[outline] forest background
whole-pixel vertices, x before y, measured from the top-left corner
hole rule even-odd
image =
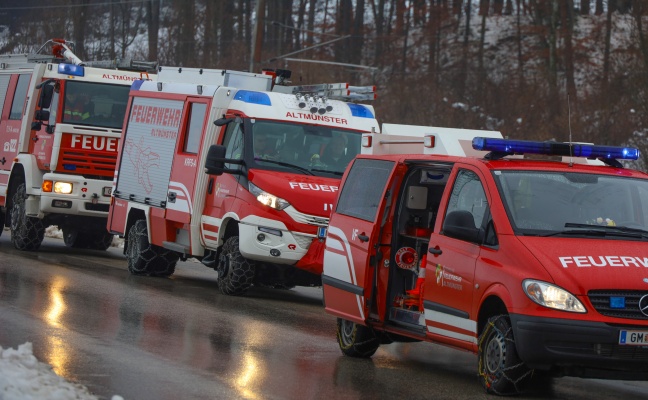
[[[648,54],[647,29],[648,0],[210,0],[1,0],[0,5],[0,54],[34,52],[50,38],[64,38],[75,43],[74,51],[83,61],[123,58],[157,61],[160,65],[259,71],[263,68],[279,68],[292,70],[292,84],[348,82],[354,85],[377,85],[379,97],[373,102],[379,122],[477,129],[499,130],[507,137],[522,139],[592,142],[599,144],[638,146],[642,152],[641,160],[630,167],[648,170]]]

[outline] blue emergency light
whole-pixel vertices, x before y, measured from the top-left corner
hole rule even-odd
[[[71,64],[62,63],[58,65],[58,73],[67,75],[83,77],[85,73],[85,70],[83,66],[79,65],[75,65]]]
[[[244,90],[239,90],[234,97],[234,100],[237,100],[252,104],[271,106],[271,101],[269,97],[266,93]]]
[[[358,104],[353,103],[349,103],[348,105],[351,111],[352,116],[357,117],[365,118],[369,118],[373,119],[374,117],[373,113],[366,106]]]
[[[567,156],[591,158],[598,158],[610,160],[616,159],[637,160],[639,156],[639,150],[635,148],[611,146],[604,146],[584,144],[542,141],[512,140],[506,139],[475,137],[472,142],[473,148],[477,150],[491,151],[495,153],[495,157],[516,154],[537,154],[557,156]]]

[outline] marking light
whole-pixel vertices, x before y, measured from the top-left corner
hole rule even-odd
[[[84,66],[69,64],[62,63],[58,65],[58,73],[67,75],[83,77],[85,73]]]
[[[349,103],[348,105],[351,111],[352,116],[356,117],[367,118],[372,118],[373,120],[374,116],[373,113],[367,107],[363,105],[353,103]]]
[[[247,103],[254,104],[270,106],[272,105],[269,97],[266,93],[244,90],[239,90],[234,97],[234,100],[239,100]]]
[[[500,139],[495,138],[475,137],[472,141],[473,148],[477,150],[490,151],[498,153],[502,156],[516,154],[538,154],[560,156],[567,156],[593,158],[637,160],[639,156],[639,150],[635,148],[611,146],[604,146],[584,144],[556,142]]]

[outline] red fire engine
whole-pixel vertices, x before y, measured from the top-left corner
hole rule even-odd
[[[370,358],[382,344],[398,341],[427,341],[477,353],[480,381],[488,392],[498,394],[520,394],[537,375],[565,375],[611,379],[648,379],[648,258],[644,252],[648,238],[648,175],[622,167],[618,159],[637,159],[637,149],[583,144],[507,140],[489,132],[430,129],[423,140],[424,154],[395,154],[384,147],[403,140],[383,134],[363,136],[363,144],[372,154],[358,156],[346,171],[327,233],[322,280],[326,311],[338,317],[337,339],[344,355]]]
[[[83,247],[106,250],[114,237],[105,228],[119,140],[131,83],[137,79],[142,79],[142,71],[154,68],[153,64],[127,61],[95,62],[83,63],[73,54],[64,40],[56,39],[47,43],[52,44],[53,56],[41,54],[13,54],[0,56],[0,189],[0,225],[11,227],[11,241],[19,250],[37,250],[43,240],[45,228],[50,225],[56,225],[63,230],[65,244],[74,247]]]
[[[129,272],[140,275],[168,276],[174,273],[178,258],[196,257],[217,271],[220,291],[234,295],[243,294],[252,284],[286,288],[296,286],[320,285],[323,239],[340,178],[349,161],[359,152],[362,133],[379,130],[372,106],[339,100],[370,100],[375,96],[373,87],[350,87],[346,84],[328,84],[305,86],[284,86],[290,72],[281,70],[259,74],[233,71],[160,67],[156,82],[138,82],[133,85],[116,174],[108,230],[124,237]]]

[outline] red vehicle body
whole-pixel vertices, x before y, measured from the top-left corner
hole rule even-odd
[[[508,157],[528,151],[563,156],[577,145],[550,144],[536,141],[525,150],[506,147],[511,141],[500,139],[474,139],[475,148],[491,152],[478,157],[435,154],[359,155],[346,171],[327,234],[324,258],[323,283],[326,311],[338,317],[338,341],[344,354],[359,357],[371,356],[381,343],[401,340],[434,342],[479,354],[479,378],[488,393],[513,394],[523,391],[531,379],[541,373],[612,379],[646,379],[648,375],[648,229],[648,176],[642,172],[626,169],[611,156],[602,156],[607,164],[575,157],[564,157],[564,161]],[[478,145],[499,140],[504,144],[491,147]],[[622,149],[637,156],[636,149]],[[583,145],[583,155],[591,148]]]
[[[350,159],[359,152],[362,133],[379,130],[372,107],[330,99],[330,85],[306,88],[299,88],[276,85],[272,75],[220,70],[181,69],[162,67],[156,81],[133,85],[115,180],[114,200],[111,206],[108,227],[111,232],[125,237],[129,269],[132,274],[166,276],[172,275],[178,258],[196,257],[219,273],[219,288],[225,294],[243,294],[252,284],[286,288],[298,285],[319,285],[324,234],[340,178]],[[346,158],[327,161],[327,147],[338,139]],[[323,88],[328,97],[311,93]]]
[[[12,232],[11,241],[19,250],[35,250],[39,248],[47,226],[56,225],[63,230],[65,245],[104,250],[110,246],[113,236],[105,228],[119,141],[131,82],[149,75],[142,72],[154,67],[153,63],[142,63],[141,67],[134,67],[131,62],[89,62],[83,65],[71,52],[62,39],[53,41],[53,55],[33,54],[13,54],[0,56],[0,156],[0,227],[9,226]]]

